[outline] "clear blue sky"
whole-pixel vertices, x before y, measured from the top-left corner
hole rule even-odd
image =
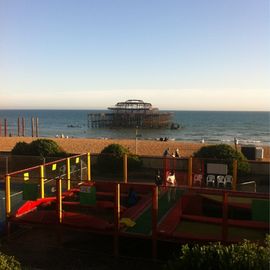
[[[270,8],[269,0],[85,0],[0,0],[0,108],[49,108],[84,109],[105,108],[117,102],[132,98],[143,99],[162,109],[197,110],[270,110]]]

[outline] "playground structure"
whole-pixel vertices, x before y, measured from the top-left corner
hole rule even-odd
[[[182,184],[180,180],[175,188],[175,197],[168,200],[169,187],[163,184],[159,188],[153,182],[134,181],[130,182],[127,156],[123,156],[123,171],[121,175],[115,176],[113,180],[95,179],[95,175],[92,171],[94,167],[94,158],[88,153],[47,163],[8,174],[5,176],[6,186],[6,220],[8,224],[36,224],[50,226],[65,227],[110,235],[114,238],[114,254],[119,255],[119,237],[135,237],[152,240],[152,252],[153,258],[157,258],[157,241],[208,241],[237,242],[244,238],[252,240],[263,240],[269,229],[269,194],[264,194],[241,192],[236,191],[237,183],[237,165],[234,161],[233,180],[230,189],[217,185],[213,188],[204,183],[195,183],[195,175],[205,175],[205,170],[224,170],[224,166],[205,165],[202,161],[190,158],[184,161],[180,159],[164,158],[159,160],[163,174],[163,180],[170,170],[176,171],[176,178],[184,177],[184,173],[176,170],[181,162],[185,164],[187,168],[186,177],[187,181]],[[128,205],[128,195],[131,187],[137,193],[137,202],[133,205]]]

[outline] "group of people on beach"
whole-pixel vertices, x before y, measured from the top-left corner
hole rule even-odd
[[[57,133],[55,137],[58,138],[68,138],[70,137],[66,136],[63,134],[59,135]]]
[[[180,151],[177,147],[171,154],[170,152],[170,148],[168,148],[170,147],[166,148],[163,154],[164,157],[179,157],[177,158],[181,157],[180,152]]]

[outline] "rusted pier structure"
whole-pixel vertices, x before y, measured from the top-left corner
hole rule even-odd
[[[179,128],[179,125],[172,122],[173,112],[160,112],[158,108],[154,108],[151,103],[147,103],[141,100],[132,99],[124,102],[119,102],[113,107],[109,107],[109,113],[88,113],[88,127],[95,128],[106,127],[117,128],[115,127],[132,128],[137,128],[135,127],[144,128]]]

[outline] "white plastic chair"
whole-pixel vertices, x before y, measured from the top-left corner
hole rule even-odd
[[[209,183],[210,185],[215,186],[215,176],[213,175],[208,175],[206,179],[206,183],[208,187]]]
[[[193,183],[194,185],[198,185],[201,186],[202,182],[202,178],[203,178],[201,174],[194,174]]]
[[[224,188],[226,184],[225,177],[222,175],[218,175],[217,178],[217,187],[220,187],[220,185],[223,185]]]
[[[232,185],[233,178],[232,175],[226,175],[225,178],[225,184],[227,187],[227,184],[230,184],[231,187]]]

